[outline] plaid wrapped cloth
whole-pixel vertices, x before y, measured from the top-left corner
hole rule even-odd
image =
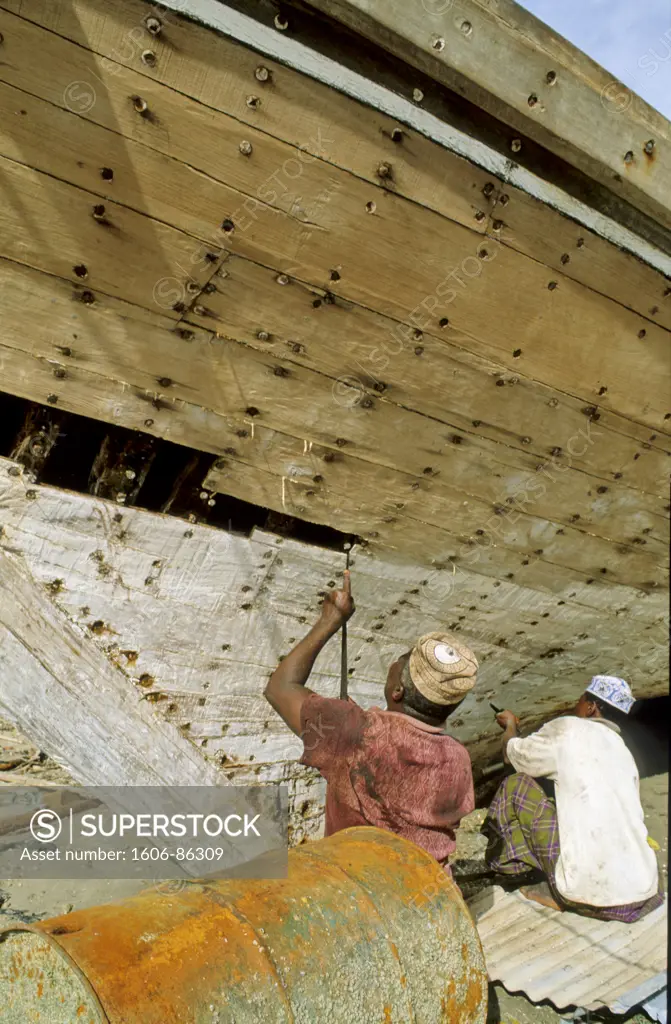
[[[603,920],[618,920],[632,924],[661,905],[665,899],[660,877],[659,893],[643,902],[617,907],[593,907],[568,901],[557,892],[555,881],[555,869],[560,851],[559,834],[555,804],[535,779],[525,774],[518,773],[510,776],[500,785],[482,828],[488,839],[486,858],[488,866],[506,876],[524,876],[531,872],[542,873],[548,881],[554,899],[561,908]]]

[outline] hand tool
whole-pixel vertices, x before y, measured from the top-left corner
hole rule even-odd
[[[345,621],[342,626],[341,641],[341,673],[340,700],[348,700],[348,671],[347,648],[347,622]],[[351,543],[345,543],[344,548],[346,555],[346,562],[345,571],[349,573]]]

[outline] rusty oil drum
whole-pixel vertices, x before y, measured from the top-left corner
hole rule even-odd
[[[487,1005],[487,972],[477,932],[458,888],[433,859],[414,844],[390,833],[370,828],[354,828],[290,851],[288,879],[191,882],[170,895],[152,888],[128,900],[75,912],[34,925],[15,924],[0,931],[0,1015],[5,1024],[443,1024],[485,1024]]]

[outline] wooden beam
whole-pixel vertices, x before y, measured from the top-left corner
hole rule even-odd
[[[310,5],[405,60],[575,166],[670,229],[671,213],[667,183],[671,176],[671,127],[667,119],[595,62],[512,0],[501,0],[493,7],[482,0],[466,0],[428,5],[418,0],[308,0]]]
[[[115,669],[86,636],[56,608],[44,589],[37,584],[21,559],[5,550],[0,552],[0,582],[4,599],[0,603],[0,664],[3,682],[0,692],[0,706],[22,732],[69,771],[78,783],[97,786],[150,785],[219,785],[225,781],[213,767],[205,763],[176,727],[159,719],[120,669]]]
[[[197,452],[190,455],[183,468],[175,480],[171,491],[161,508],[161,512],[184,517],[193,522],[206,522],[216,502],[215,496],[204,490],[204,483],[208,470],[212,463],[212,456]]]
[[[129,434],[117,431],[106,435],[92,466],[89,481],[89,490],[94,495],[114,501],[120,504],[134,504],[156,456],[156,442],[154,438],[145,434]]]
[[[55,446],[67,423],[67,415],[61,411],[38,405],[30,405],[23,424],[9,453],[10,457],[20,463],[34,478],[38,479],[54,446]]]

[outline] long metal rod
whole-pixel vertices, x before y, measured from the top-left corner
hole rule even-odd
[[[345,621],[342,626],[341,635],[341,673],[340,700],[348,700],[348,668],[347,645],[347,624]],[[351,544],[345,544],[346,560],[346,564],[345,571],[349,573],[350,555]]]

